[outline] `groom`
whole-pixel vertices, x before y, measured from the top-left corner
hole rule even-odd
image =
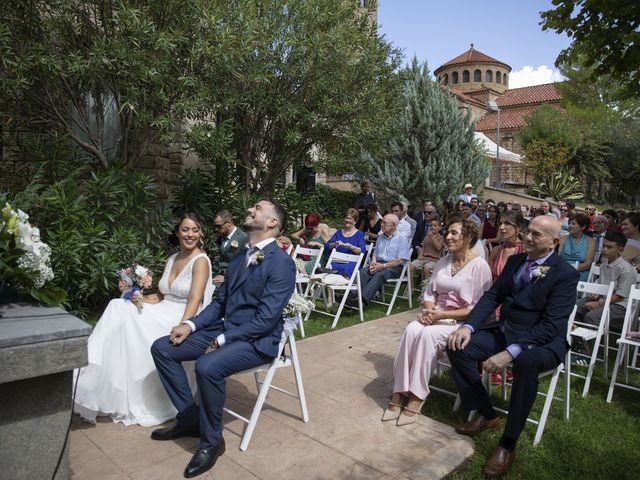
[[[283,326],[282,313],[295,287],[295,264],[275,243],[275,239],[286,224],[286,212],[280,204],[272,200],[262,200],[248,210],[243,227],[250,237],[245,252],[239,252],[230,261],[227,274],[216,299],[199,314],[173,328],[170,335],[156,340],[150,349],[161,380],[171,400],[178,411],[175,425],[154,431],[150,437],[155,440],[169,440],[185,436],[200,436],[200,446],[183,472],[186,478],[194,477],[212,468],[218,457],[226,450],[222,432],[222,416],[225,399],[226,378],[233,374],[271,361],[277,354]],[[200,408],[194,403],[182,362],[196,360],[195,368],[200,396]]]
[[[524,240],[525,253],[511,256],[507,261],[502,272],[493,285],[481,298],[460,328],[451,334],[448,340],[448,354],[464,409],[477,411],[477,416],[471,421],[455,428],[459,434],[473,436],[488,428],[499,428],[500,421],[483,386],[476,365],[477,360],[484,360],[484,371],[500,372],[503,366],[513,361],[513,385],[505,430],[496,448],[483,466],[483,474],[492,477],[502,476],[508,471],[515,458],[515,446],[537,395],[539,373],[553,369],[563,361],[568,347],[566,340],[568,319],[576,302],[576,289],[579,273],[554,252],[560,233],[560,223],[550,216],[538,216],[530,222]],[[484,324],[500,304],[502,306],[499,321]]]

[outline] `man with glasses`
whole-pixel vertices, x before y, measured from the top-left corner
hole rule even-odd
[[[231,258],[238,250],[244,251],[248,238],[246,233],[234,225],[233,218],[230,212],[225,209],[220,209],[215,213],[213,225],[215,233],[217,237],[216,244],[218,248],[218,256],[216,264],[213,267],[214,276],[213,281],[216,285],[222,284]]]

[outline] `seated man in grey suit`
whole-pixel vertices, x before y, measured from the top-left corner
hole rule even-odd
[[[213,226],[216,233],[217,239],[216,244],[218,248],[218,259],[216,265],[213,265],[214,283],[218,285],[223,283],[225,274],[228,267],[230,258],[238,251],[244,251],[248,238],[246,233],[234,225],[233,219],[231,213],[225,209],[220,209],[215,213]]]

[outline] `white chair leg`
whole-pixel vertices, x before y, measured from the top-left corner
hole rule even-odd
[[[291,360],[296,382],[298,396],[300,403],[302,418],[305,423],[309,421],[309,417],[308,412],[302,377],[300,366],[297,353],[297,349],[294,336],[290,334],[289,343],[291,351]]]
[[[564,373],[565,373],[564,392],[564,417],[566,421],[569,421],[570,411],[570,392],[571,370],[571,364],[570,351],[566,354],[565,358]],[[557,368],[562,369],[562,364]]]
[[[335,328],[337,324],[348,297],[348,290],[346,290],[344,295],[343,296],[337,311],[334,317],[334,320],[332,324],[331,329]]]
[[[608,404],[611,403],[613,393],[617,376],[618,371],[620,364],[624,357],[624,350],[626,350],[627,345],[623,345],[618,347],[618,351],[615,362],[611,380],[606,400]]]
[[[275,369],[270,369],[265,378],[259,391],[258,397],[248,424],[243,435],[240,447],[240,451],[246,451],[250,441],[262,408],[267,396],[273,377],[275,373]]]
[[[358,306],[359,316],[360,322],[364,322],[363,308],[363,304],[360,279],[358,272],[356,279]]]
[[[544,405],[541,416],[539,421],[538,426],[534,439],[533,446],[537,446],[539,443],[543,434],[547,419],[550,410],[558,379],[560,367],[557,367],[553,375],[546,397]]]

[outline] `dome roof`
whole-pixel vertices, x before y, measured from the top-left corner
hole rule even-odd
[[[512,68],[508,65],[475,49],[472,43],[470,49],[462,54],[448,61],[436,69],[433,73],[437,75],[439,71],[447,67],[464,64],[490,64],[502,66],[510,72]]]

